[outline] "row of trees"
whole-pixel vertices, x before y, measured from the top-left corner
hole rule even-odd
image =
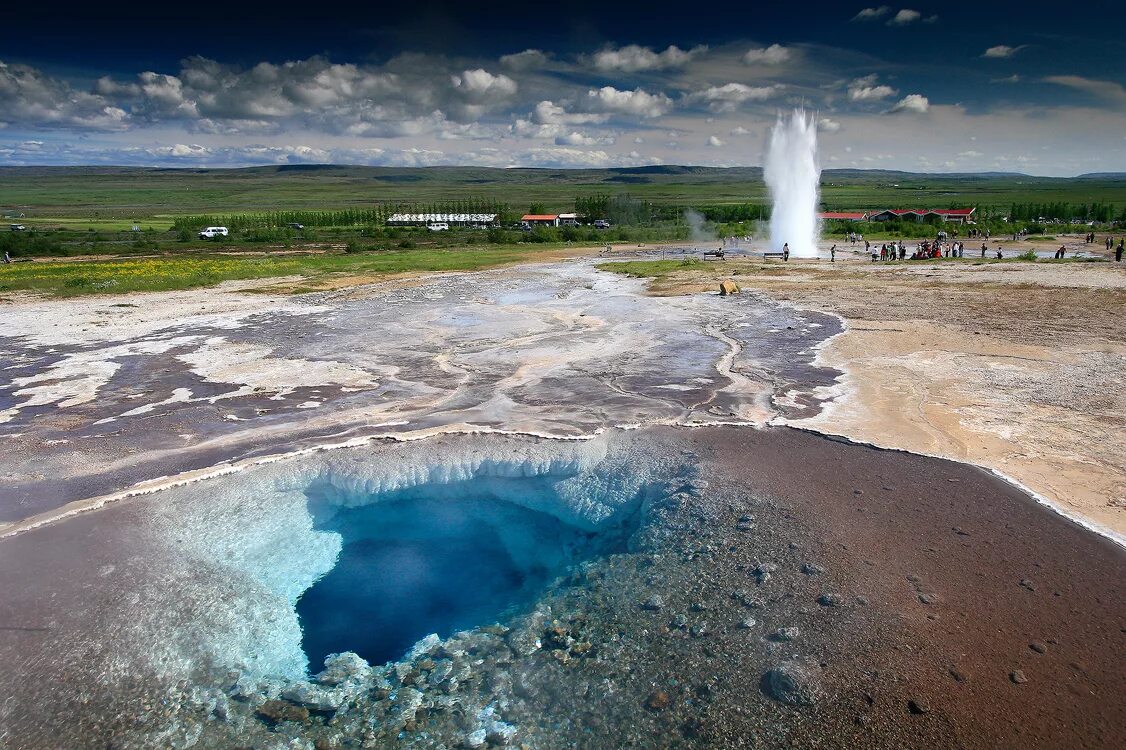
[[[1052,203],[1012,203],[1009,212],[1009,218],[1014,221],[1037,221],[1041,219],[1066,221],[1075,220],[1092,221],[1100,223],[1109,223],[1117,220],[1126,222],[1126,205],[1117,210],[1116,205],[1104,203],[1074,203],[1054,202]]]

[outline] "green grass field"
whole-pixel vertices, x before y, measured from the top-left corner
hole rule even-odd
[[[390,275],[413,272],[458,271],[477,270],[534,259],[546,250],[557,249],[549,246],[496,246],[467,251],[427,249],[345,254],[229,256],[215,255],[134,258],[77,262],[31,262],[0,265],[0,291],[32,291],[58,296],[145,291],[168,291],[213,286],[225,281],[296,276],[305,277],[307,285],[336,274]]]
[[[69,217],[88,222],[110,222],[122,227],[167,225],[174,216],[200,214],[210,215],[254,211],[338,209],[370,206],[376,203],[426,203],[474,197],[503,201],[523,211],[532,202],[541,202],[551,211],[572,209],[575,196],[594,193],[625,194],[663,206],[684,207],[722,204],[767,203],[768,197],[759,168],[651,167],[593,170],[527,169],[496,169],[465,167],[403,168],[331,166],[286,166],[239,169],[155,169],[96,167],[0,167],[0,208],[6,213],[25,213],[24,221]],[[822,201],[828,209],[871,209],[893,207],[1007,206],[1012,203],[1111,203],[1126,207],[1126,177],[1046,178],[1017,175],[926,175],[884,171],[826,170],[822,176]]]
[[[528,259],[565,241],[581,244],[686,242],[689,232],[682,209],[693,208],[713,217],[736,217],[712,227],[718,236],[756,233],[757,207],[768,204],[767,192],[758,168],[652,167],[594,170],[305,166],[207,170],[183,169],[0,167],[0,246],[18,259],[92,255],[84,262],[20,262],[0,267],[0,292],[23,290],[69,295],[206,287],[223,281],[297,275],[315,280],[335,274],[389,274],[412,271],[472,270]],[[992,207],[1004,212],[1011,204],[1101,204],[1117,213],[1126,208],[1126,176],[1056,179],[1009,175],[925,175],[875,171],[831,170],[822,174],[822,205],[827,209],[976,206],[982,214]],[[517,219],[535,203],[550,211],[574,210],[576,199],[602,195],[625,202],[633,213],[612,229],[462,230],[439,233],[383,226],[376,207],[448,211],[472,201],[504,204]],[[911,222],[895,224],[831,222],[824,235],[835,242],[854,227],[871,240],[932,237],[939,227]],[[197,224],[221,217],[234,221],[231,237],[214,242],[197,239]],[[609,270],[647,276],[670,272],[675,260],[613,265]],[[288,228],[280,212],[309,212],[304,231]],[[1079,232],[1087,227],[1063,224],[1030,227],[1036,232]],[[996,242],[1014,229],[998,217],[991,219]],[[27,232],[6,232],[2,223],[24,223]]]

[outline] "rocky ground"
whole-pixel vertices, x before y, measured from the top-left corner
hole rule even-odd
[[[815,417],[788,423],[875,444],[967,461],[1002,472],[1052,502],[1060,510],[1126,539],[1126,328],[1121,317],[1126,305],[1126,265],[1107,262],[977,264],[971,260],[877,265],[840,253],[836,264],[820,261],[762,262],[732,261],[670,274],[651,283],[651,293],[676,295],[714,288],[723,278],[733,278],[743,289],[844,317],[848,330],[822,349],[819,363],[845,371],[838,399]]]
[[[211,620],[241,622],[238,580],[183,553],[160,494],[53,521],[0,542],[0,654],[4,657],[1,750],[54,747],[204,747],[312,750],[329,748],[798,747],[951,748],[1120,747],[1126,738],[1126,589],[1124,547],[1063,518],[1004,481],[971,465],[857,444],[787,427],[724,426],[719,413],[711,426],[612,430],[612,441],[683,467],[645,514],[626,551],[578,565],[534,602],[470,631],[421,641],[400,662],[376,666],[344,653],[304,680],[263,677],[202,660],[174,679],[139,657],[136,644],[159,637],[161,617],[176,617],[176,640],[207,639]],[[847,373],[834,387],[807,360],[810,316],[781,336],[803,355],[803,371],[786,374],[784,359],[761,370],[734,325],[700,336],[704,364],[727,374],[707,392],[721,394],[727,384],[769,383],[779,424],[785,423],[998,468],[1113,534],[1121,528],[1123,334],[1117,326],[1126,286],[1118,269],[1096,265],[908,266],[804,262],[765,272],[713,265],[706,274],[662,279],[657,294],[710,289],[717,275],[734,278],[747,290],[845,316],[849,329],[820,348],[820,363]],[[665,396],[668,371],[659,358],[623,381],[644,360],[620,345],[621,367],[588,368],[602,386],[630,382],[622,397],[659,406],[655,420],[701,410],[692,398]],[[127,611],[161,610],[147,600],[123,601],[98,581],[136,580],[171,593],[178,607],[128,625]],[[487,374],[536,407],[540,400],[522,386],[522,364],[498,368],[488,341],[454,353],[466,364],[491,363]],[[814,417],[810,406],[780,407],[794,383],[804,383],[837,404]],[[63,328],[35,344],[53,363],[52,341],[76,347],[88,332]],[[121,419],[128,388],[80,419]],[[232,333],[252,308],[242,306],[200,324]],[[42,442],[30,409],[9,423]],[[164,537],[140,534],[150,516],[162,518]],[[137,317],[136,338],[153,341],[154,327]],[[71,414],[59,398],[45,407],[56,420]],[[452,388],[488,404],[489,388]],[[209,381],[245,386],[241,373],[225,373]],[[501,306],[526,314],[519,297],[488,302]],[[343,396],[309,385],[327,406]],[[174,596],[222,581],[205,596]],[[686,320],[701,320],[695,309],[672,306]],[[161,418],[183,420],[171,401]],[[161,338],[194,333],[158,328]],[[465,327],[460,313],[441,325]],[[1029,328],[1030,309],[1044,326]],[[699,376],[691,367],[677,383]],[[605,418],[596,402],[583,407]]]

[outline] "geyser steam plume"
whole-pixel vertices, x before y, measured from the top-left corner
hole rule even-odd
[[[765,160],[764,175],[772,200],[772,212],[770,222],[770,246],[773,251],[780,251],[787,242],[794,257],[816,257],[818,226],[817,214],[820,167],[817,156],[816,119],[801,109],[795,109],[788,120],[780,113],[772,130]]]

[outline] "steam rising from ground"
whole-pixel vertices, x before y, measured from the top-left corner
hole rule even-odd
[[[716,235],[708,225],[704,216],[691,208],[684,211],[684,217],[689,227],[691,240],[696,241],[708,242],[716,240]]]
[[[788,120],[781,113],[772,130],[765,160],[764,175],[772,200],[772,211],[770,223],[770,245],[772,251],[780,251],[787,242],[794,257],[815,257],[818,231],[817,213],[820,167],[817,156],[816,120],[802,109],[795,109]]]

